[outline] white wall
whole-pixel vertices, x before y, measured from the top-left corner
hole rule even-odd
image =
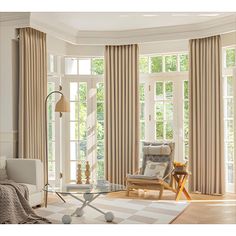
[[[4,25],[0,25],[0,115],[0,155],[5,155],[8,157],[16,157],[17,142],[18,112],[18,74],[18,40],[16,40],[16,32],[15,27],[11,25],[9,26]]]

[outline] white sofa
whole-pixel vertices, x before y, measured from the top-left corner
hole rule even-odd
[[[29,191],[29,202],[31,206],[35,206],[40,205],[43,203],[43,190],[42,192],[43,184],[43,165],[41,161],[36,159],[19,159],[13,158],[15,159],[7,159],[6,162],[6,169],[8,177],[8,179],[12,180],[18,183],[22,183],[26,185],[28,187]]]

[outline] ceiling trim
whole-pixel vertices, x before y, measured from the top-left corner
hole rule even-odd
[[[173,40],[187,39],[194,38],[207,37],[213,35],[226,33],[236,31],[236,14],[231,15],[202,23],[188,24],[184,25],[163,27],[151,28],[134,30],[116,31],[77,31],[74,29],[66,28],[61,25],[56,26],[52,27],[46,24],[43,24],[31,17],[30,24],[31,26],[47,33],[53,36],[73,44],[80,45],[103,45],[139,43],[147,43],[160,41]]]

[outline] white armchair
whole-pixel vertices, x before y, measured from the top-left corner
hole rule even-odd
[[[6,164],[6,169],[8,177],[8,179],[10,179],[18,183],[22,183],[26,185],[28,187],[29,191],[29,202],[31,206],[35,206],[40,205],[43,203],[43,194],[42,190],[43,186],[43,165],[41,161],[36,159],[19,159],[13,158],[15,159],[7,159]]]

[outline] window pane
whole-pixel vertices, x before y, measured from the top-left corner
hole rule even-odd
[[[228,76],[227,79],[227,92],[226,96],[233,96],[233,77],[232,76]]]
[[[144,120],[145,118],[145,105],[142,101],[140,104],[140,120]]]
[[[225,113],[225,117],[229,118],[233,118],[233,99],[225,99],[224,107]]]
[[[148,67],[148,57],[140,57],[139,62],[139,72],[142,73],[148,73],[149,72]]]
[[[166,133],[166,139],[168,140],[172,140],[173,138],[173,123],[171,122],[167,122],[165,126],[167,127],[165,127]]]
[[[97,179],[104,179],[104,161],[102,160],[98,160],[97,165]]]
[[[78,142],[70,142],[70,160],[79,160],[79,154],[78,156],[79,152],[79,146]]]
[[[189,102],[188,101],[184,101],[184,119],[187,120],[189,119]]]
[[[156,120],[163,121],[164,117],[164,106],[163,102],[157,102],[156,105]]]
[[[65,74],[73,75],[78,74],[77,67],[77,59],[75,58],[65,58]]]
[[[78,101],[79,96],[77,95],[79,94],[78,87],[78,83],[74,82],[71,82],[70,85],[70,100],[73,101]]]
[[[233,120],[229,120],[227,121],[226,122],[227,125],[226,126],[226,139],[229,141],[233,141],[234,135]]]
[[[55,180],[55,162],[53,161],[51,162],[50,160],[48,163],[48,176],[49,180]]]
[[[79,118],[79,103],[77,102],[70,102],[70,120],[73,121],[78,120]]]
[[[233,169],[233,164],[232,163],[228,163],[227,166],[227,173],[228,171],[227,175],[228,179],[228,183],[234,183],[233,177],[234,167]]]
[[[226,150],[225,148],[226,152],[226,157],[228,162],[233,162],[234,160],[234,144],[232,143],[227,143],[226,146]]]
[[[53,82],[48,82],[48,84],[47,88],[48,94],[55,90],[55,83]],[[54,101],[55,101],[55,94],[53,94],[49,96],[48,100],[49,102]]]
[[[163,82],[156,82],[156,99],[164,99],[163,90]]]
[[[184,139],[188,140],[189,136],[189,122],[190,121],[186,120],[184,122]]]
[[[104,122],[103,121],[99,121],[98,123],[97,121],[97,140],[103,140],[104,138]]]
[[[155,73],[162,72],[162,56],[159,56],[155,57],[151,57],[151,73]]]
[[[86,101],[87,99],[87,83],[79,83],[79,100],[82,101]]]
[[[163,122],[157,122],[156,125],[156,139],[159,140],[163,140],[164,137],[163,132]]]
[[[144,140],[145,138],[145,122],[140,122],[140,127],[141,131],[140,136],[141,140]]]
[[[85,161],[86,160],[87,152],[87,142],[85,141],[81,141],[80,144],[80,160],[84,160]]]
[[[166,120],[173,120],[173,103],[171,102],[167,102],[166,101],[165,106]]]
[[[97,141],[97,159],[102,160],[100,159],[104,159],[104,141]]]
[[[188,160],[189,154],[189,146],[188,141],[185,141],[184,144],[184,157],[187,161]]]
[[[55,159],[55,142],[49,141],[48,144],[48,160],[50,161],[54,161]]]
[[[97,120],[103,120],[104,118],[104,103],[100,103],[102,102],[98,103],[97,104]]]
[[[165,56],[165,70],[166,72],[175,71],[177,70],[177,56],[175,55],[171,56]]]
[[[70,179],[72,180],[76,180],[76,176],[77,166],[77,162],[74,161],[70,163]]]
[[[104,74],[104,59],[100,58],[96,58],[92,59],[92,74],[95,75],[100,75]]]
[[[104,83],[97,83],[97,101],[104,101]]]
[[[90,75],[91,73],[91,60],[89,59],[79,59],[79,74],[82,75]]]
[[[235,49],[227,49],[226,52],[226,67],[231,67],[235,65]]]
[[[186,53],[185,55],[181,55],[179,56],[180,64],[180,71],[188,71],[188,56]]]
[[[173,83],[171,82],[166,82],[165,85],[165,98],[168,99],[172,99],[173,97]]]
[[[70,122],[70,140],[78,140],[79,138],[79,123],[77,122]]]
[[[48,114],[47,112],[48,118],[48,122],[54,121],[55,119],[55,103],[53,102],[48,102],[47,107],[48,105]]]
[[[188,89],[189,91],[188,85],[188,81],[184,81],[184,99],[188,99],[189,97],[189,96]]]
[[[80,130],[79,131],[79,136],[80,140],[88,139],[87,138],[87,126],[86,128],[87,124],[87,108],[86,103],[81,103],[79,109],[80,107],[79,114],[80,114],[79,125]]]
[[[55,141],[55,122],[52,122],[48,123],[48,139],[51,141]]]
[[[144,101],[145,99],[145,94],[144,87],[144,83],[142,83],[141,85],[140,83],[139,89],[139,93],[140,101]]]

